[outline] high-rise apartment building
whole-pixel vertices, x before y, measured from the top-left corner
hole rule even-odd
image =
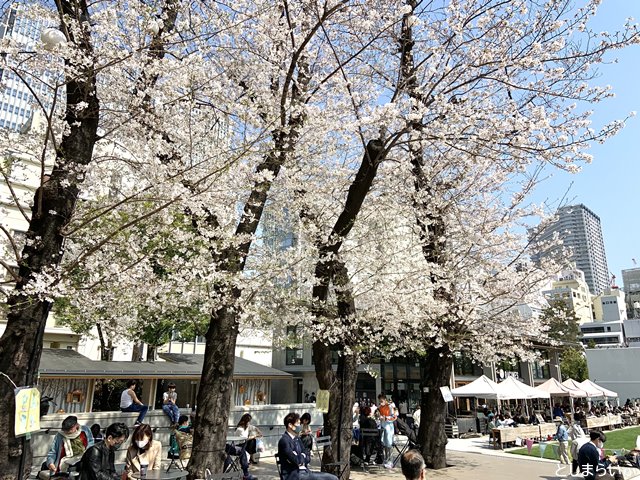
[[[40,35],[43,24],[41,20],[29,18],[21,6],[14,4],[4,9],[0,23],[0,40],[7,40],[14,46],[19,48],[19,53],[12,53],[8,64],[0,65],[0,80],[5,88],[0,91],[0,127],[16,131],[20,130],[31,120],[35,103],[35,98],[29,86],[46,106],[50,104],[51,93],[46,85],[49,79],[49,73],[45,71],[34,75],[35,72],[21,72],[19,66],[22,56],[30,55]],[[21,75],[13,71],[12,67],[16,68]]]
[[[533,259],[538,261],[542,258],[551,256],[564,267],[574,267],[584,272],[585,280],[592,294],[598,295],[605,291],[610,285],[610,276],[607,263],[600,219],[595,213],[582,204],[559,207],[557,214],[557,220],[543,230],[538,232],[533,240],[538,247]],[[561,247],[542,247],[547,242],[551,242],[556,234],[562,242],[562,247],[571,251],[567,257]]]

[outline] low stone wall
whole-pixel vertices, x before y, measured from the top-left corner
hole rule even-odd
[[[235,428],[241,416],[245,413],[250,413],[252,417],[252,424],[256,426],[263,432],[266,451],[264,455],[272,455],[277,449],[277,444],[284,431],[283,419],[288,413],[293,411],[299,413],[310,412],[312,419],[311,425],[313,430],[321,428],[323,421],[321,413],[315,408],[315,404],[284,404],[243,406],[233,407],[229,417],[229,426],[230,432],[235,432]],[[62,421],[71,414],[67,413],[44,415],[41,420],[41,431],[31,435],[31,443],[33,451],[33,467],[43,464],[55,434],[59,431]],[[89,427],[96,423],[100,424],[103,430],[109,425],[115,422],[123,422],[133,430],[133,426],[137,417],[137,413],[111,412],[72,413],[78,417],[78,422]],[[168,417],[160,410],[149,410],[144,421],[154,428],[154,439],[160,441],[163,446],[163,458],[167,458],[171,429]],[[127,441],[121,450],[116,453],[116,462],[125,462]],[[180,409],[182,414],[189,414],[192,409]]]

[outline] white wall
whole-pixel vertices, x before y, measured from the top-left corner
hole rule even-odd
[[[245,413],[250,413],[252,417],[252,424],[256,425],[264,434],[265,454],[273,454],[277,449],[277,443],[284,432],[283,418],[290,412],[304,413],[309,412],[312,418],[311,424],[313,431],[323,425],[322,414],[315,408],[315,404],[289,404],[287,405],[267,405],[244,407],[233,407],[230,414],[228,423],[230,431],[235,432],[235,428],[241,416]],[[36,434],[32,434],[33,462],[34,467],[42,464],[55,434],[60,428],[62,422],[70,413],[47,415],[41,418],[42,431]],[[113,412],[76,413],[79,424],[89,426],[97,422],[104,430],[110,423],[123,422],[130,426],[130,434],[138,413]],[[169,446],[170,428],[168,417],[161,411],[148,411],[144,421],[154,428],[154,439],[160,441],[163,446],[162,460],[166,459]],[[127,448],[122,448],[116,454],[116,463],[124,462]],[[181,409],[181,413],[188,414],[191,410]]]
[[[640,348],[600,348],[598,349],[587,349],[586,353],[589,371],[589,378],[594,382],[606,388],[614,391],[618,393],[621,405],[625,402],[627,398],[640,398],[640,363]]]

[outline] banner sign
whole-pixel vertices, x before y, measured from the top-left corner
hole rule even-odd
[[[316,408],[322,413],[328,413],[329,409],[329,390],[320,390],[317,392],[316,403]]]
[[[14,427],[16,436],[21,435],[40,430],[40,393],[37,388],[23,387],[15,389],[15,404],[16,408],[15,417],[15,425]]]

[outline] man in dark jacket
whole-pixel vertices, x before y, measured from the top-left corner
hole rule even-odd
[[[120,479],[120,475],[116,473],[114,463],[115,453],[125,441],[129,434],[128,427],[123,423],[115,423],[107,427],[103,441],[96,444],[86,450],[81,461],[80,480],[111,480]]]
[[[596,480],[603,477],[607,473],[610,466],[615,463],[615,457],[610,457],[601,462],[600,457],[600,449],[602,449],[606,440],[604,433],[593,430],[590,433],[590,441],[581,447],[578,453],[578,461],[580,472],[585,480]],[[615,480],[622,480],[622,476],[620,472],[612,468],[611,471]]]
[[[308,467],[309,460],[308,456],[303,453],[303,448],[302,443],[298,435],[301,428],[299,414],[293,412],[286,415],[284,419],[284,424],[287,430],[282,436],[278,444],[278,455],[280,460],[282,476],[282,480],[337,480],[336,476],[332,474],[323,472],[311,472]]]

